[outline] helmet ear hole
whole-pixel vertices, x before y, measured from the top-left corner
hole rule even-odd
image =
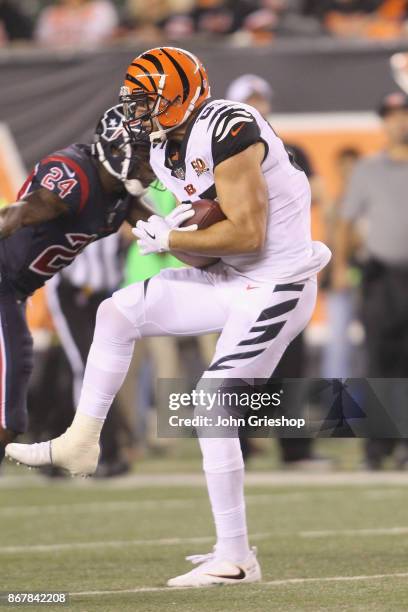
[[[110,148],[110,152],[113,158],[114,157],[119,157],[121,153],[121,152],[120,148],[116,145],[115,144],[111,144]]]

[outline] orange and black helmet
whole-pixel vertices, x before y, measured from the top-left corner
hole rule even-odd
[[[198,58],[188,51],[172,47],[159,47],[147,51],[135,58],[129,66],[120,95],[126,120],[125,126],[135,139],[140,139],[149,135],[151,140],[159,138],[163,139],[166,132],[170,131],[183,124],[195,109],[197,109],[210,94],[206,70]]]

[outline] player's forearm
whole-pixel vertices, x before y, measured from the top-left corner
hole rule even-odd
[[[53,219],[65,213],[67,209],[63,202],[53,194],[47,191],[44,195],[38,191],[28,195],[26,200],[19,201],[6,207],[0,211],[0,238],[6,238],[10,236],[21,228],[45,222]]]
[[[29,226],[47,222],[67,213],[69,209],[65,203],[57,196],[46,189],[41,188],[26,195],[23,200],[17,202],[5,208],[2,212],[4,216],[0,226],[1,237],[7,237],[19,229]]]
[[[170,233],[169,244],[171,249],[206,255],[213,257],[219,257],[239,254],[259,252],[263,246],[265,235],[265,228],[260,225],[248,223],[236,224],[228,219],[217,223],[206,229],[192,232],[185,232],[174,230]]]

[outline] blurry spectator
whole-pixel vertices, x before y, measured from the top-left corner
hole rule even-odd
[[[171,15],[165,22],[165,29],[168,34],[175,37],[195,33],[201,33],[213,35],[224,35],[233,33],[242,28],[244,20],[253,10],[257,8],[258,2],[255,0],[196,0],[189,11]]]
[[[323,349],[322,364],[322,378],[347,377],[357,373],[352,368],[352,348],[349,336],[350,326],[354,318],[355,310],[355,295],[351,287],[340,291],[333,290],[331,282],[331,267],[329,263],[322,284],[327,289],[326,300],[328,327],[330,336]],[[357,149],[351,147],[342,149],[338,152],[335,161],[335,165],[340,185],[339,186],[338,196],[328,211],[326,217],[326,241],[332,250],[334,249],[334,239],[335,231],[341,215],[341,209],[344,196],[351,174],[361,154]],[[352,263],[353,248],[347,265]]]
[[[255,107],[265,118],[271,113],[272,107],[273,90],[269,83],[264,79],[256,75],[250,74],[244,74],[230,83],[226,93],[226,99],[245,103]]]
[[[33,30],[32,24],[28,16],[23,13],[19,5],[11,0],[0,0],[0,45],[20,40],[31,39]]]
[[[407,204],[408,182],[408,96],[398,91],[385,97],[379,110],[388,142],[384,151],[358,162],[351,178],[341,214],[343,220],[339,225],[334,253],[333,286],[338,290],[343,290],[349,286],[347,274],[347,262],[352,231],[359,218],[365,217],[368,230],[363,238],[364,245],[368,255],[363,271],[362,302],[363,320],[365,327],[368,364],[368,376],[374,378],[408,378],[408,208]],[[369,468],[380,469],[384,459],[395,443],[384,440],[366,440],[366,460]],[[400,459],[399,467],[408,463],[408,455],[405,449],[405,459]],[[399,402],[401,410],[406,411],[406,398]]]
[[[273,36],[288,35],[314,35],[320,32],[320,27],[318,21],[311,15],[306,16],[302,14],[302,0],[259,0],[256,2],[252,2],[253,8],[247,17],[243,20],[242,29],[251,33],[253,42],[270,40]]]
[[[280,18],[281,15],[287,5],[287,0],[261,0],[252,4],[254,4],[253,9],[250,13],[244,20],[242,25],[244,30],[252,33],[255,38],[267,40],[271,37],[273,32],[277,29]]]
[[[400,88],[408,94],[408,53],[404,52],[405,53],[398,53],[394,54],[390,59],[390,64],[393,78]]]
[[[202,0],[198,0],[197,6],[194,10],[192,15],[196,32],[197,31],[213,34],[226,34],[231,33],[234,29],[234,20],[233,13],[222,0]]]
[[[255,108],[266,118],[272,113],[272,106],[273,90],[269,83],[258,75],[246,74],[231,82],[227,90],[226,98],[239,102],[249,104]],[[313,440],[308,438],[279,438],[282,463],[287,467],[309,470],[310,469],[330,469],[332,465],[331,460],[315,455],[313,449]],[[290,343],[273,374],[272,378],[302,378],[305,374],[305,349],[303,332]],[[311,182],[314,175],[313,169],[306,153],[299,147],[285,145],[290,156],[296,164],[302,167]],[[253,443],[246,438],[241,438],[241,446],[245,459],[256,449]]]
[[[115,33],[118,23],[118,16],[113,3],[109,0],[61,0],[56,4],[43,9],[39,16],[35,33],[36,39],[40,44],[48,46],[96,46],[111,38]]]
[[[406,15],[407,8],[405,0],[306,0],[305,13],[317,16],[329,33],[343,37],[393,38],[401,35],[401,24]]]
[[[171,19],[166,25],[166,30],[172,33],[176,33],[175,26],[180,27],[181,19],[183,19],[185,33],[197,32],[215,35],[224,35],[233,32],[236,28],[234,17],[234,13],[228,5],[229,3],[224,0],[196,0],[192,9],[185,15],[180,15]],[[238,0],[237,4],[241,4]]]
[[[353,16],[360,15],[367,15],[374,12],[379,7],[383,0],[305,0],[304,10],[306,14],[311,13],[323,20],[333,14],[337,14]]]
[[[193,21],[195,31],[213,34],[227,34],[236,30],[238,26],[237,22],[234,16],[237,14],[230,5],[230,3],[224,0],[196,0],[195,7],[191,13],[191,17]],[[242,3],[238,0],[236,9]]]
[[[312,32],[315,33],[318,28],[314,20],[301,15],[300,0],[197,0],[194,7],[190,12],[170,17],[165,23],[166,31],[172,35],[186,35],[195,32],[216,35],[224,35],[239,32],[248,34],[248,42],[268,42],[275,34],[291,32],[296,33],[308,33],[312,22]]]
[[[171,0],[150,0],[147,4],[146,0],[127,0],[126,5],[126,19],[128,27],[137,30],[138,36],[147,39],[152,39],[159,38],[161,34],[161,29],[165,24],[167,20],[171,15],[172,11]]]

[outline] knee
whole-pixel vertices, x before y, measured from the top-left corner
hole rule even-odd
[[[105,325],[109,320],[115,317],[115,313],[120,313],[116,307],[112,298],[110,297],[101,302],[98,308],[96,318],[96,325],[101,326]]]
[[[92,346],[89,355],[94,360],[98,360],[102,353],[106,356],[113,352],[127,354],[133,352],[133,344],[138,336],[138,332],[130,322],[118,309],[112,298],[108,298],[101,303],[97,312],[95,329]]]
[[[112,297],[112,301],[122,317],[128,321],[128,325],[134,326],[136,328],[140,328],[145,321],[145,295],[149,281],[144,282],[138,282],[115,292]]]

